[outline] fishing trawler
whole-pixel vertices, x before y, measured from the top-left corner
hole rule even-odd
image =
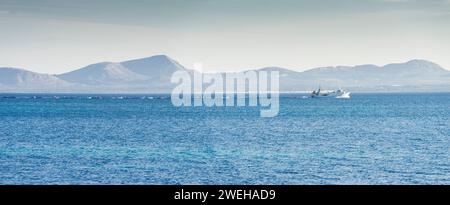
[[[342,98],[346,99],[350,98],[350,92],[348,92],[344,90],[340,89],[336,90],[322,90],[319,86],[319,89],[312,92],[310,96],[313,98],[321,98],[325,97],[332,98]]]

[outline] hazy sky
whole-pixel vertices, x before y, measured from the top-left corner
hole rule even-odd
[[[428,59],[450,70],[450,0],[324,0],[320,1],[280,0],[112,0],[0,0],[0,67],[6,66],[19,67],[43,73],[61,73],[82,67],[88,64],[104,61],[119,61],[161,54],[166,54],[190,69],[195,62],[202,62],[206,71],[226,71],[273,66],[278,66],[298,70],[321,66],[340,65],[373,64],[381,65],[394,62],[402,62],[412,59]]]

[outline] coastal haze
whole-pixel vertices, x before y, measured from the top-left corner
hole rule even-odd
[[[120,62],[104,62],[92,64],[79,69],[62,74],[54,75],[37,73],[20,68],[12,68],[6,67],[0,68],[0,91],[5,92],[60,92],[107,93],[124,92],[137,93],[141,92],[170,93],[176,84],[170,82],[171,75],[178,70],[192,71],[166,55],[159,55],[151,57]],[[320,86],[326,88],[343,88],[354,91],[450,91],[450,72],[437,64],[424,60],[412,60],[404,63],[394,63],[383,66],[369,65],[325,67],[315,68],[300,72],[291,69],[276,67],[268,67],[250,70],[280,71],[280,92],[297,92],[313,90]]]

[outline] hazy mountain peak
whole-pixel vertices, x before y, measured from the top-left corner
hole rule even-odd
[[[129,60],[123,62],[121,63],[125,63],[137,61],[143,61],[150,62],[157,61],[161,62],[168,61],[168,62],[173,61],[171,58],[166,55],[155,55],[153,56],[140,58]]]
[[[168,80],[175,71],[186,69],[176,61],[165,55],[157,55],[154,56],[127,61],[119,63],[115,62],[103,62],[92,64],[80,69],[60,75],[58,77],[72,83],[82,84],[94,86],[102,86],[145,85],[149,86],[153,84],[166,84]]]
[[[145,79],[146,77],[131,71],[125,67],[121,63],[107,62],[102,62],[100,63],[92,64],[80,69],[64,74],[58,75],[58,77],[67,81],[75,83],[91,85],[99,85],[108,84],[121,83]]]
[[[149,58],[148,59],[152,58],[154,59],[169,60],[173,60],[168,56],[163,54],[161,55],[156,55],[144,58],[143,59]]]
[[[281,73],[293,73],[297,71],[295,71],[284,68],[272,66],[270,67],[265,67],[257,70],[262,71],[279,71]]]
[[[422,65],[427,64],[438,65],[434,63],[433,62],[421,59],[414,59],[412,60],[411,60],[405,63],[408,64],[418,64]]]
[[[418,59],[414,59],[403,63],[394,63],[388,64],[382,67],[386,67],[395,65],[399,65],[416,66],[427,66],[440,67],[440,66],[430,61]]]
[[[382,67],[383,70],[390,72],[394,75],[410,75],[414,74],[421,75],[435,75],[448,74],[449,71],[434,63],[429,61],[416,59],[403,63],[399,63],[389,64],[387,65]]]
[[[180,70],[187,70],[183,66],[176,61],[165,55],[158,55],[149,57],[122,62],[123,65],[132,71],[143,75],[155,77],[156,76],[161,76],[170,75],[174,72]]]
[[[447,71],[449,71],[439,65],[433,62],[425,60],[418,59],[414,59],[416,60],[413,60],[406,62],[406,64],[411,66],[418,67],[422,67],[424,68],[438,70]]]

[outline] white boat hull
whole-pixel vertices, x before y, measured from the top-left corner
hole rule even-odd
[[[336,97],[336,98],[345,99],[349,99],[350,97],[350,92],[347,92],[343,93],[343,94]]]

